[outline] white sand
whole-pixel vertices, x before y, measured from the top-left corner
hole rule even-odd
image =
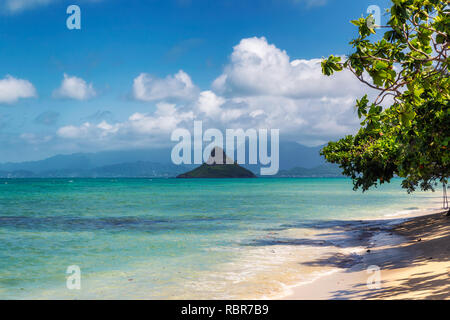
[[[323,277],[311,283],[302,285],[292,288],[292,293],[284,299],[310,299],[314,300],[325,299],[450,299],[450,217],[444,217],[441,213],[411,218],[404,222],[382,231],[373,233],[370,240],[370,252],[364,253],[360,262],[347,269],[341,268],[340,271],[329,276]],[[368,280],[373,280],[374,273],[368,273],[367,268],[371,266],[378,266],[380,270],[380,284],[378,289],[374,284],[370,288],[367,284]]]

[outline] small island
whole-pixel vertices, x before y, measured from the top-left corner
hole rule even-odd
[[[211,152],[210,157],[207,162],[203,164],[199,167],[193,170],[183,174],[178,175],[177,178],[256,178],[255,174],[239,165],[228,158],[223,149],[219,147],[215,147]]]

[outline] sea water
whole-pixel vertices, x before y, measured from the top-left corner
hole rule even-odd
[[[399,179],[366,193],[352,191],[352,180],[341,178],[290,179],[259,178],[255,179],[209,179],[188,180],[180,179],[0,179],[0,299],[46,298],[67,299],[158,299],[187,298],[194,299],[274,297],[283,293],[287,286],[303,281],[307,282],[334,270],[324,266],[298,263],[316,259],[330,251],[330,246],[317,244],[324,236],[322,225],[337,226],[351,220],[372,219],[439,206],[436,202],[438,194],[419,192],[409,196],[401,187]],[[67,267],[76,265],[81,269],[81,290],[69,290],[66,285]]]

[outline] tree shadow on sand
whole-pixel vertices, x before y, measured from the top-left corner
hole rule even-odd
[[[386,224],[386,220],[358,220],[354,221],[342,220],[308,220],[293,224],[285,224],[276,228],[266,229],[270,232],[265,238],[259,239],[254,239],[241,245],[248,246],[271,246],[282,245],[305,246],[315,246],[319,247],[328,246],[333,246],[339,248],[346,248],[358,246],[371,246],[370,239],[377,232],[386,232],[391,233],[391,228]],[[323,230],[323,232],[315,234],[314,238],[296,238],[279,236],[279,232],[290,229],[300,229]]]
[[[381,289],[368,289],[367,285],[363,283],[353,286],[353,290],[339,290],[333,292],[333,299],[347,299],[349,298],[366,300],[375,299],[391,299],[404,294],[414,299],[420,299],[437,300],[449,298],[450,286],[448,279],[449,275],[448,272],[436,273],[425,272],[413,274],[409,277],[402,278],[397,281],[395,285],[389,285],[384,281],[381,282]]]
[[[260,246],[277,245],[334,246],[338,248],[344,248],[358,246],[366,246],[368,251],[364,255],[338,253],[300,264],[308,266],[346,268],[346,273],[366,271],[369,266],[374,265],[378,266],[381,271],[400,271],[404,268],[423,267],[430,262],[442,262],[449,267],[436,270],[427,269],[422,272],[410,274],[406,277],[399,273],[395,281],[381,281],[381,289],[369,289],[366,283],[360,283],[347,290],[339,290],[332,292],[332,299],[388,299],[406,295],[411,298],[424,299],[441,299],[448,298],[450,294],[450,218],[444,217],[441,213],[408,220],[394,226],[385,220],[359,221],[350,222],[346,221],[308,222],[295,225],[287,225],[283,228],[307,227],[318,230],[326,229],[326,232],[316,235],[319,239],[295,238],[278,238],[274,237],[254,241],[248,245]],[[320,240],[321,236],[325,236],[326,240]]]

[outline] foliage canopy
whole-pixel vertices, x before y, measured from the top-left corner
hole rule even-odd
[[[344,174],[353,178],[355,190],[360,188],[364,191],[378,184],[390,181],[393,177],[398,176],[403,178],[402,186],[411,192],[419,187],[423,190],[433,190],[438,182],[446,184],[449,176],[450,147],[449,72],[448,48],[450,20],[447,1],[437,0],[392,0],[392,6],[387,12],[389,20],[386,26],[375,26],[373,16],[351,21],[358,29],[358,37],[350,42],[355,52],[345,58],[331,56],[322,62],[322,72],[329,76],[344,69],[350,70],[359,80],[378,93],[377,98],[369,99],[368,94],[356,102],[357,113],[362,122],[359,131],[354,135],[349,135],[336,142],[331,142],[321,151],[327,161],[339,164]],[[378,30],[384,31],[382,38],[377,34]]]

